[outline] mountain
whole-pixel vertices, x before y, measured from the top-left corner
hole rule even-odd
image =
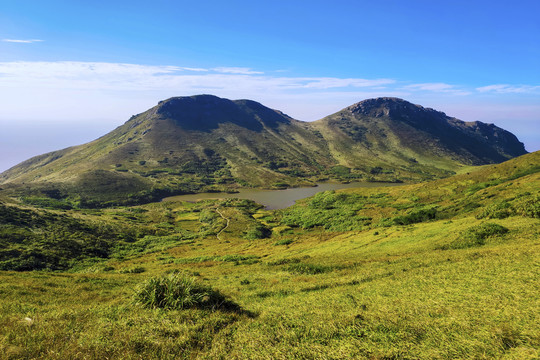
[[[328,142],[342,148],[340,152],[346,155],[353,162],[369,156],[382,157],[386,162],[395,163],[413,158],[423,164],[432,163],[447,164],[448,168],[453,168],[456,162],[463,164],[476,165],[501,162],[526,153],[522,143],[512,134],[494,125],[480,122],[465,122],[448,116],[444,113],[407,102],[397,98],[378,98],[363,101],[346,108],[315,123],[323,134],[328,134]],[[348,152],[348,148],[355,149]]]
[[[229,100],[210,95],[171,98],[136,116],[106,135],[92,142],[34,157],[0,174],[0,185],[8,191],[19,194],[67,199],[85,206],[93,206],[105,203],[132,203],[155,200],[170,194],[204,191],[231,191],[241,186],[275,188],[308,184],[325,179],[383,181],[416,181],[450,175],[464,166],[497,163],[526,153],[522,143],[512,134],[491,124],[464,122],[447,116],[443,113],[394,98],[381,98],[362,101],[316,122],[302,122],[250,100]]]

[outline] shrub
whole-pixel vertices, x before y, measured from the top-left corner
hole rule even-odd
[[[134,296],[134,301],[147,308],[160,308],[170,310],[178,310],[192,308],[216,310],[238,311],[241,308],[218,291],[204,285],[196,283],[194,279],[177,273],[173,273],[168,275],[159,277],[154,277],[147,280],[138,287]]]
[[[406,215],[400,216],[393,218],[393,223],[397,225],[407,225],[411,224],[418,223],[430,220],[435,219],[438,211],[434,208],[429,208],[427,209],[422,209],[418,210]]]
[[[245,235],[244,237],[247,239],[251,240],[262,239],[270,237],[272,235],[272,231],[268,228],[265,226],[261,224],[257,224],[254,228],[248,230]]]

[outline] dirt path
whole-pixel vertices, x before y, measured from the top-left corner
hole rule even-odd
[[[222,240],[220,236],[229,226],[230,222],[230,219],[225,217],[219,210],[220,209],[216,208],[216,212],[225,220],[226,220],[226,226],[221,229],[216,235],[217,239],[221,241]]]

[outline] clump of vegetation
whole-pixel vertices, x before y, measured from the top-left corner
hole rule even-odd
[[[516,204],[515,209],[516,213],[520,215],[535,218],[540,218],[540,197],[538,194],[537,196],[531,197]]]
[[[371,217],[358,216],[358,211],[363,208],[367,200],[364,196],[356,194],[338,193],[334,191],[319,192],[309,200],[305,206],[294,206],[283,211],[282,224],[290,226],[299,226],[306,229],[320,226],[332,231],[344,231],[361,229],[362,227],[371,223]]]
[[[336,268],[335,267],[316,264],[304,263],[295,263],[290,265],[285,269],[292,273],[298,274],[302,274],[313,275],[325,273],[332,271]]]
[[[443,246],[442,249],[461,249],[485,245],[487,239],[506,234],[510,229],[495,223],[485,223],[480,225],[474,226],[464,231],[461,235],[459,239],[455,241],[450,244]]]
[[[513,211],[511,204],[506,201],[501,201],[503,202],[496,203],[486,207],[483,212],[477,215],[477,219],[487,218],[494,219],[503,219],[508,217],[512,215]]]
[[[276,266],[288,264],[296,264],[301,262],[301,259],[297,257],[291,257],[289,258],[285,258],[279,259],[272,261],[268,262],[267,264],[271,266]],[[309,258],[309,256],[306,257]]]
[[[238,265],[243,264],[248,264],[246,265],[253,264],[259,262],[259,257],[255,255],[248,255],[228,254],[230,255],[216,256],[203,256],[199,257],[187,258],[178,259],[174,261],[177,264],[181,264],[198,263],[210,261],[221,262],[233,262]]]
[[[267,227],[261,224],[257,224],[256,226],[248,230],[245,235],[244,238],[251,240],[262,239],[270,237],[272,235],[272,231]]]
[[[23,196],[21,199],[23,203],[31,205],[38,207],[49,209],[62,210],[68,210],[73,208],[73,206],[65,201],[47,197],[27,196]]]
[[[428,208],[426,209],[422,209],[414,211],[409,214],[393,218],[393,223],[397,225],[408,225],[427,221],[435,219],[438,211],[434,208]]]
[[[138,267],[128,268],[127,268],[120,270],[120,273],[129,274],[135,274],[142,273],[146,271],[146,268],[139,266]]]
[[[194,279],[178,273],[173,273],[163,276],[150,278],[144,282],[138,287],[134,296],[134,301],[139,304],[147,308],[159,308],[169,310],[179,310],[193,308],[202,309],[217,310],[236,311],[240,310],[240,306],[226,298],[221,292],[210,287],[197,283]]]

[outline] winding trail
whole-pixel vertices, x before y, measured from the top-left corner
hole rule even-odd
[[[225,231],[229,226],[230,222],[230,219],[225,217],[219,210],[220,209],[216,208],[216,212],[225,220],[226,220],[226,226],[221,229],[216,235],[217,239],[221,241],[222,240],[220,237],[221,233]]]

